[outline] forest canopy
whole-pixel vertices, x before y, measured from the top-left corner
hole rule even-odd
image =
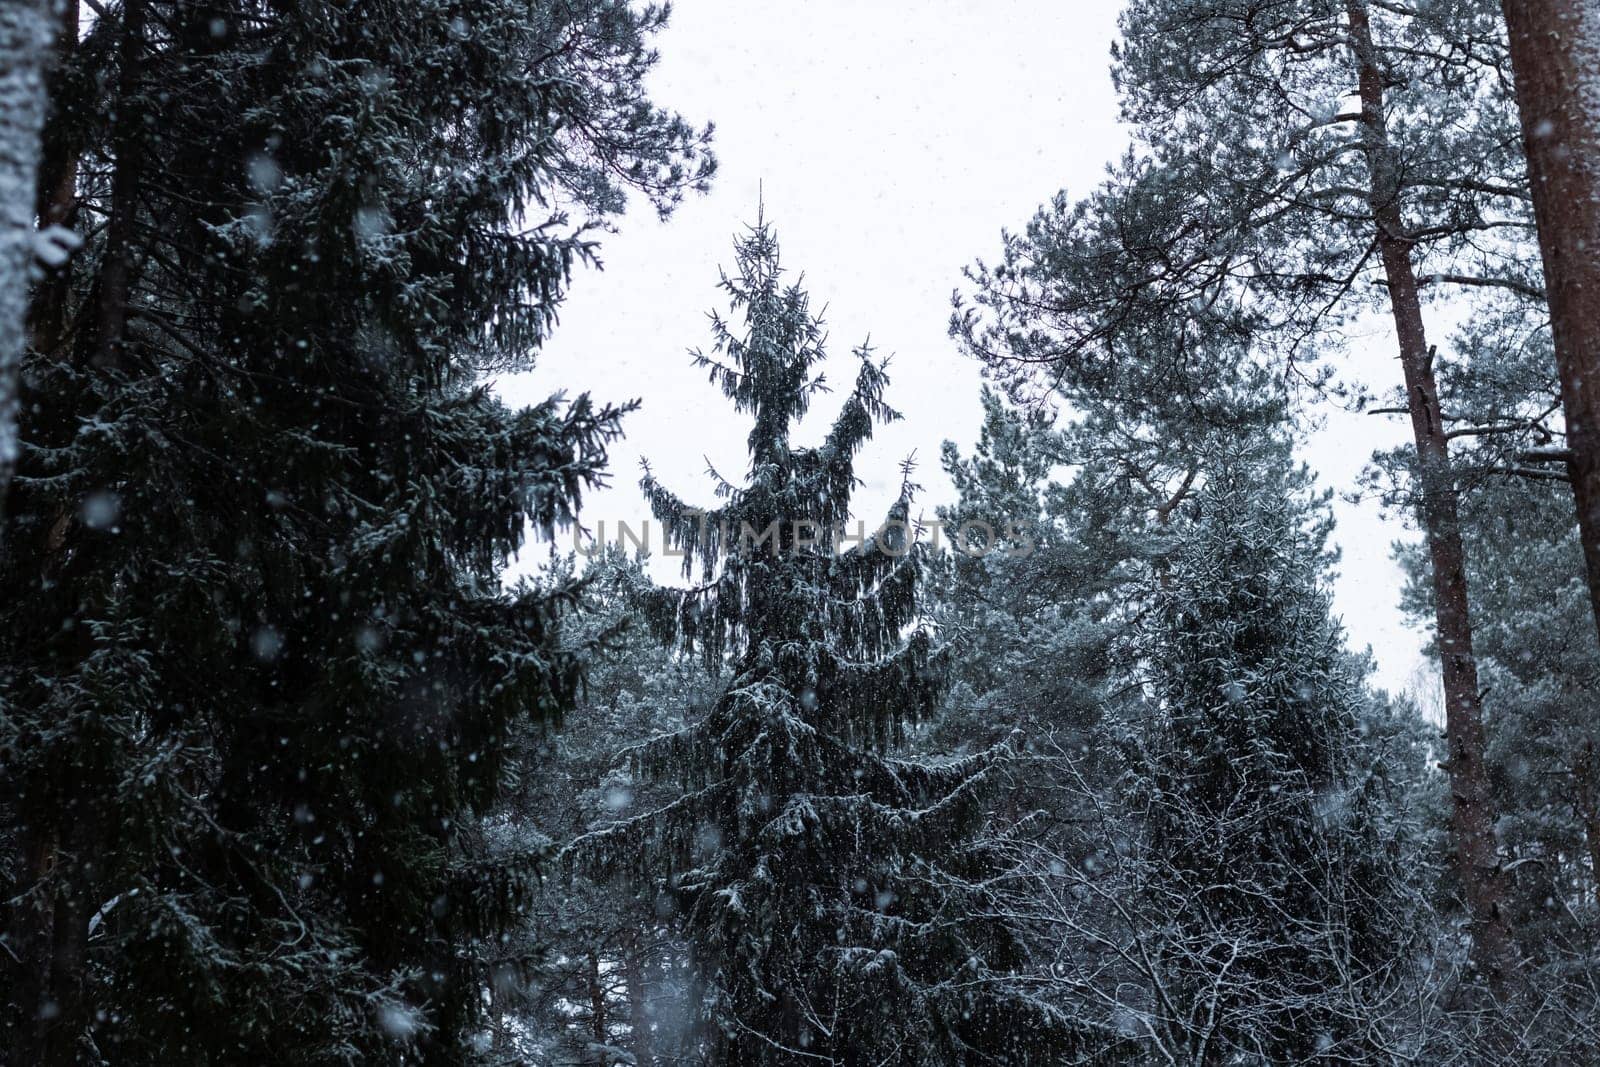
[[[1087,189],[1047,173],[1020,218],[1001,206],[915,314],[943,336],[942,351],[909,353],[830,334],[829,316],[888,317],[890,280],[867,270],[825,307],[827,257],[857,245],[790,238],[816,221],[780,195],[716,220],[720,260],[635,263],[603,315],[648,324],[669,278],[703,281],[703,301],[669,311],[704,339],[688,351],[588,344],[605,389],[586,390],[559,353],[568,306],[633,234],[703,226],[722,163],[757,168],[714,139],[712,120],[807,86],[720,82],[741,44],[732,22],[697,52],[666,7],[626,0],[7,0],[0,27],[0,1061],[22,1065],[971,1065],[1586,1064],[1600,1040],[1600,190],[1600,12],[1590,0],[1122,0],[1106,61],[1122,143]],[[1340,599],[1340,527],[1354,507],[1393,523],[1401,585],[1375,592],[1426,639],[1425,686],[1391,692]],[[636,490],[658,534],[608,539],[593,499],[629,483],[630,425],[664,407],[680,447],[639,471]],[[905,167],[866,240],[904,237],[899,204],[959,178]],[[1337,485],[1316,462],[1330,432],[1363,473]],[[632,396],[638,357],[690,384]],[[680,115],[673,90],[692,65],[709,112]],[[686,459],[723,430],[741,442],[734,464]],[[822,135],[888,152],[897,138],[872,125]],[[1326,416],[1329,409],[1397,427],[1389,446]],[[980,60],[946,73],[984,102]],[[933,433],[912,455],[885,456],[910,428]],[[933,366],[948,396],[906,387]],[[785,178],[823,187],[824,159]],[[505,384],[518,374],[542,391],[525,404]],[[957,393],[973,426],[943,424]],[[1356,369],[1377,344],[1384,380]]]

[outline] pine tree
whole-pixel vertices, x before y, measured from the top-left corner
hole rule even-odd
[[[1380,303],[1394,320],[1404,388],[1396,412],[1411,416],[1416,449],[1411,501],[1430,546],[1448,723],[1455,838],[1482,969],[1491,985],[1508,983],[1517,965],[1501,907],[1504,885],[1492,836],[1497,811],[1483,768],[1484,726],[1456,501],[1461,488],[1450,447],[1467,427],[1446,429],[1422,300],[1442,288],[1527,305],[1542,294],[1518,235],[1527,231],[1526,174],[1515,145],[1513,104],[1506,90],[1499,12],[1486,2],[1406,7],[1320,0],[1262,5],[1244,0],[1140,0],[1126,8],[1114,72],[1127,118],[1143,141],[1102,192],[1075,209],[1062,198],[1038,215],[1026,233],[1009,236],[1002,264],[975,273],[983,315],[955,326],[972,351],[1015,379],[1045,383],[1067,394],[1133,377],[1181,399],[1207,396],[1205,370],[1220,343],[1238,346],[1281,379],[1330,386],[1330,368],[1309,369],[1318,357],[1343,345],[1348,319]],[[1128,362],[1168,373],[1126,372]]]
[[[1593,384],[1600,371],[1600,272],[1593,250],[1600,245],[1600,84],[1600,12],[1587,0],[1502,0],[1529,170],[1531,197],[1536,213],[1570,456],[1569,467],[1581,530],[1593,613],[1600,626],[1600,413]]]
[[[1590,933],[1600,903],[1600,769],[1594,755],[1600,741],[1591,712],[1600,682],[1600,663],[1590,637],[1588,588],[1582,576],[1582,549],[1566,486],[1559,482],[1495,477],[1476,487],[1463,508],[1464,532],[1474,563],[1471,573],[1483,620],[1480,658],[1493,716],[1486,755],[1492,783],[1507,802],[1496,830],[1508,867],[1507,904],[1529,976],[1523,996],[1505,1006],[1504,1044],[1535,1063],[1583,1059],[1600,1022],[1595,1013],[1600,970]],[[1426,617],[1426,571],[1414,545],[1399,553],[1408,577],[1404,606],[1413,619]],[[1446,878],[1437,889],[1444,912],[1460,886]]]
[[[801,287],[784,283],[774,231],[762,220],[736,242],[736,271],[722,285],[744,328],[713,317],[714,350],[695,356],[738,411],[751,417],[749,476],[743,486],[723,482],[721,506],[701,512],[684,503],[647,472],[642,484],[670,544],[685,554],[685,572],[705,582],[695,591],[658,590],[648,613],[665,638],[729,668],[729,685],[706,717],[638,749],[635,762],[654,774],[672,776],[683,793],[673,804],[623,820],[576,843],[571,854],[586,868],[668,886],[684,910],[697,967],[705,985],[712,1061],[739,1064],[1052,1062],[1052,1020],[993,981],[1011,949],[1004,930],[984,919],[974,876],[986,862],[977,828],[985,775],[1004,757],[1003,747],[953,761],[896,760],[889,751],[935,708],[944,687],[942,656],[920,617],[915,596],[925,557],[907,524],[912,486],[905,483],[882,528],[845,552],[827,544],[848,521],[855,457],[877,423],[897,417],[885,403],[886,371],[863,346],[853,386],[820,446],[796,444],[796,426],[820,391],[824,333]]]
[[[926,587],[942,631],[959,636],[952,660],[953,693],[934,736],[938,743],[993,743],[1011,729],[1083,734],[1098,721],[1105,694],[1118,603],[1114,592],[1134,576],[1135,538],[1097,506],[1105,500],[1082,491],[1091,477],[1060,485],[1051,480],[1053,469],[1072,460],[1069,436],[1055,429],[1047,412],[1037,408],[1026,412],[1009,408],[987,388],[982,395],[984,418],[975,450],[964,457],[953,442],[944,442],[941,460],[959,496],[956,504],[939,508],[941,543],[949,548],[938,556]]]
[[[468,1062],[480,1047],[490,944],[519,919],[536,883],[535,856],[493,849],[476,817],[499,800],[517,723],[559,717],[575,701],[582,653],[560,640],[571,592],[500,586],[499,570],[528,534],[569,521],[582,491],[599,479],[620,412],[581,398],[510,411],[477,381],[484,368],[526,366],[549,329],[572,266],[591,254],[585,230],[619,211],[633,190],[664,211],[710,171],[702,134],[652,104],[641,86],[664,13],[607,0],[543,6],[512,0],[276,4],[126,0],[106,8],[66,60],[48,139],[71,146],[85,250],[34,297],[39,331],[24,367],[22,446],[0,566],[0,791],[14,848],[6,863],[5,1035],[14,1063]]]
[[[1585,932],[1596,905],[1595,856],[1600,837],[1600,778],[1587,753],[1596,739],[1589,712],[1600,669],[1587,638],[1589,609],[1580,532],[1571,513],[1571,492],[1561,468],[1568,451],[1560,422],[1547,421],[1561,406],[1549,331],[1514,308],[1505,313],[1479,316],[1457,337],[1458,355],[1441,369],[1441,399],[1471,443],[1460,464],[1462,529],[1481,637],[1477,647],[1487,718],[1486,766],[1501,812],[1494,832],[1506,866],[1506,907],[1528,978],[1514,999],[1501,1003],[1502,1044],[1536,1059],[1560,1059],[1596,1025],[1586,1010],[1600,975]],[[1417,625],[1426,622],[1429,608],[1426,562],[1415,545],[1400,545],[1396,552],[1408,575],[1401,606]],[[1368,488],[1391,502],[1404,502],[1411,458],[1399,449],[1369,474]],[[1446,875],[1436,886],[1436,908],[1446,914],[1460,909],[1460,879]],[[1527,1026],[1533,1006],[1558,1004],[1570,1013],[1561,1026]]]

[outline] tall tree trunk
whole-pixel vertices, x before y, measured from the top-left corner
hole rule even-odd
[[[91,851],[87,846],[89,837],[82,824],[76,823],[63,833],[65,846],[57,862],[63,869],[57,871],[48,979],[45,1000],[46,1010],[40,1016],[42,1054],[38,1062],[44,1067],[72,1067],[79,1062],[78,1044],[88,1025],[85,983],[89,915],[88,872]]]
[[[1456,492],[1433,369],[1433,354],[1427,344],[1409,234],[1403,218],[1399,158],[1388,138],[1384,99],[1384,76],[1373,41],[1366,0],[1346,0],[1351,47],[1358,67],[1364,150],[1370,176],[1369,203],[1376,225],[1376,237],[1387,281],[1417,452],[1420,511],[1432,568],[1435,619],[1446,707],[1447,763],[1452,799],[1452,825],[1459,874],[1471,918],[1475,960],[1497,993],[1510,977],[1516,960],[1504,906],[1505,884],[1493,832],[1496,816],[1484,762],[1485,737]]]
[[[53,76],[47,83],[50,105],[44,133],[35,212],[41,226],[71,229],[75,224],[78,212],[77,183],[81,146],[74,142],[64,123],[53,121],[62,107],[61,78],[70,57],[77,46],[80,28],[78,3],[67,4],[61,19],[56,45],[57,57]],[[37,286],[29,312],[29,326],[34,348],[41,353],[53,353],[62,340],[71,285],[69,272],[55,269],[46,281]]]
[[[1575,497],[1592,607],[1600,629],[1600,5],[1593,0],[1503,0],[1543,264],[1570,453],[1569,470]]]
[[[0,6],[0,530],[17,454],[17,375],[29,332],[29,284],[35,256],[35,193],[42,178],[45,121],[49,105],[48,74],[57,37],[57,13],[64,7],[55,0],[22,0]],[[29,824],[20,830],[27,895],[18,902],[7,926],[5,967],[10,973],[14,1035],[11,1051],[15,1063],[43,1063],[42,1026],[53,1010],[47,991],[51,936],[55,923],[51,885],[57,853],[54,835],[43,827]],[[76,27],[76,3],[66,6]],[[41,216],[37,223],[49,226],[57,220]]]
[[[79,4],[66,4],[54,22],[55,30],[54,51],[46,82],[47,100],[46,125],[42,132],[41,155],[36,193],[35,213],[41,225],[68,225],[76,205],[76,188],[78,148],[61,128],[51,128],[50,121],[58,115],[61,75],[77,46],[80,29]]]
[[[89,1025],[86,985],[88,930],[94,884],[94,857],[98,848],[98,809],[92,797],[83,797],[59,814],[59,839],[41,865],[52,872],[50,905],[35,910],[39,929],[31,935],[41,947],[34,965],[40,1006],[31,1060],[46,1067],[70,1067],[80,1061],[79,1047]],[[136,105],[144,48],[145,0],[125,0],[119,47],[119,82],[113,122],[115,153],[107,243],[96,281],[96,362],[110,366],[120,365],[125,343],[134,216],[142,175],[143,117]],[[75,206],[76,164],[71,148],[56,142],[29,189],[28,203],[45,213],[41,221],[59,226]],[[76,45],[75,14],[51,39],[56,48]],[[38,326],[38,302],[28,317]]]
[[[96,850],[95,805],[70,805],[57,829],[26,826],[23,833],[28,893],[17,905],[7,935],[15,973],[11,986],[14,1027],[8,1062],[46,1067],[71,1067],[80,1062],[79,1044],[88,1027],[85,981],[93,860]]]
[[[47,103],[46,77],[55,39],[54,0],[8,0],[0,6],[0,508],[3,508],[17,456],[17,374],[25,347],[29,278],[35,250],[35,223],[33,212]]]
[[[631,1049],[638,1067],[650,1067],[654,1060],[648,990],[646,975],[647,965],[644,935],[636,930],[628,946],[625,960],[631,1036]]]
[[[1575,762],[1573,772],[1576,787],[1575,806],[1583,825],[1591,863],[1591,876],[1597,904],[1600,904],[1600,762],[1596,758],[1596,747],[1593,741],[1587,741],[1581,749]]]
[[[95,315],[95,364],[105,368],[123,367],[132,269],[131,263],[135,217],[142,173],[143,116],[137,104],[143,54],[145,17],[144,0],[126,0],[119,44],[119,80],[112,141],[116,152],[111,185],[111,200],[103,258],[97,280]]]
[[[599,955],[593,951],[588,954],[589,970],[588,981],[591,1016],[591,1034],[594,1042],[600,1046],[606,1046],[608,1029],[607,1008]],[[601,1062],[607,1062],[603,1056]]]

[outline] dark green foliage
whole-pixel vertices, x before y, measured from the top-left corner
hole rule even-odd
[[[573,845],[574,858],[587,870],[626,876],[634,886],[664,884],[685,911],[696,964],[705,982],[712,1060],[719,1063],[788,1064],[816,1058],[841,1063],[938,1064],[1053,1062],[1053,1017],[1021,998],[1008,996],[994,978],[1015,956],[1005,928],[983,916],[985,848],[976,837],[984,780],[1005,756],[1004,746],[958,760],[901,760],[888,754],[907,728],[932,713],[944,688],[942,655],[920,622],[915,596],[925,557],[905,523],[912,487],[906,483],[883,528],[850,551],[829,551],[830,535],[848,518],[854,457],[876,423],[895,416],[882,400],[887,376],[864,348],[853,387],[819,447],[794,444],[796,424],[819,389],[822,329],[800,288],[783,283],[773,231],[762,221],[736,243],[737,271],[723,283],[744,330],[716,318],[714,352],[696,356],[738,410],[752,417],[749,472],[743,485],[724,484],[720,508],[692,510],[647,474],[643,485],[672,545],[686,552],[685,570],[706,583],[695,591],[659,590],[650,597],[650,617],[664,638],[728,666],[728,686],[708,713],[676,733],[639,746],[634,763],[682,790],[672,803],[601,829]],[[753,543],[771,527],[776,542]],[[799,543],[820,536],[822,549]]]
[[[1382,816],[1397,800],[1385,761],[1395,759],[1366,738],[1387,713],[1361,685],[1365,666],[1349,654],[1320,584],[1327,528],[1300,498],[1294,479],[1258,462],[1218,470],[1184,514],[1181,544],[1163,574],[1155,610],[1136,647],[1148,674],[1154,721],[1134,733],[1138,743],[1124,788],[1148,838],[1145,856],[1159,872],[1156,886],[1172,928],[1171,971],[1184,1011],[1183,1039],[1219,1045],[1214,1062],[1227,1062],[1230,1053],[1272,1062],[1304,1062],[1320,1055],[1379,1062],[1386,1043],[1381,1003],[1403,980],[1417,911],[1402,864],[1405,843],[1383,833]]]
[[[1512,873],[1512,904],[1523,952],[1534,962],[1548,963],[1585,952],[1595,920],[1597,884],[1592,862],[1596,845],[1585,823],[1595,817],[1596,770],[1590,751],[1600,739],[1591,713],[1600,671],[1585,628],[1588,610],[1576,524],[1570,513],[1570,489],[1559,483],[1499,478],[1476,487],[1464,509],[1465,530],[1474,565],[1469,578],[1484,616],[1480,651],[1491,717],[1490,756],[1492,779],[1508,810],[1499,831]],[[1414,547],[1400,550],[1409,577],[1404,605],[1413,618],[1421,613],[1423,573]]]
[[[530,909],[529,922],[494,948],[498,966],[491,971],[497,1054],[513,1062],[588,1064],[630,1062],[643,1067],[681,1063],[697,1055],[702,1042],[693,1007],[699,998],[677,914],[655,886],[596,883],[578,877],[548,880]],[[659,644],[643,627],[626,624],[636,614],[636,594],[649,583],[640,564],[611,547],[585,564],[585,611],[567,619],[567,640],[584,645],[604,640],[607,648],[592,661],[578,706],[558,731],[529,723],[516,742],[527,755],[526,770],[488,825],[510,850],[566,841],[637,811],[650,810],[675,798],[672,781],[643,779],[617,763],[617,753],[656,734],[675,731],[706,711],[721,689],[695,658],[679,656]],[[546,579],[558,583],[573,572],[565,560]]]
[[[927,583],[942,629],[954,638],[952,705],[939,722],[935,738],[944,743],[992,743],[1013,728],[1088,743],[1116,680],[1110,650],[1123,620],[1127,586],[1138,578],[1143,545],[1137,506],[1124,510],[1122,496],[1099,483],[1092,469],[1062,485],[1051,476],[1075,457],[1072,435],[1056,429],[1045,411],[1022,413],[1007,408],[996,393],[984,391],[984,423],[975,452],[963,457],[951,441],[944,444],[943,463],[960,497],[955,505],[939,509],[943,538],[951,550],[939,557]],[[992,536],[998,539],[988,552],[972,551]]]
[[[22,452],[0,567],[0,733],[8,820],[19,829],[8,877],[7,1031],[17,1062],[211,1063],[462,1062],[475,1056],[486,968],[479,945],[519,919],[533,887],[533,856],[486,852],[473,817],[499,798],[513,725],[557,718],[575,701],[582,652],[559,639],[569,590],[499,587],[498,572],[528,533],[569,522],[581,491],[598,480],[621,413],[581,398],[513,412],[475,383],[484,368],[526,366],[549,328],[571,267],[590,253],[583,230],[617,211],[632,188],[664,210],[709,171],[701,135],[649,104],[641,85],[662,13],[604,0],[535,5],[512,0],[267,4],[126,0],[99,19],[69,63],[54,121],[82,155],[80,227],[91,239],[60,286],[41,286],[35,319],[50,323],[26,362]]]
[[[1035,504],[1043,518],[1037,553],[1022,558],[957,559],[944,611],[971,624],[1004,668],[957,661],[977,712],[958,706],[943,730],[960,738],[1016,720],[1035,726],[1004,797],[1015,810],[1039,809],[1020,832],[995,843],[1007,869],[993,884],[1028,961],[1009,982],[1078,1025],[1080,1062],[1220,1064],[1224,1063],[1383,1062],[1393,1049],[1435,1047],[1437,1022],[1423,1005],[1418,933],[1431,918],[1421,888],[1432,871],[1422,820],[1431,751],[1415,716],[1365,689],[1366,664],[1348,651],[1323,587],[1328,565],[1326,498],[1313,498],[1281,441],[1259,437],[1207,455],[1205,470],[1147,530],[1141,493],[1126,494],[1086,464],[1064,485],[1053,484],[1048,456],[1070,455],[1071,436],[991,402],[985,433],[973,458],[948,455],[963,496],[956,514]],[[1435,966],[1454,967],[1459,946],[1445,944]]]
[[[1173,519],[1173,547],[1150,579],[1145,614],[1124,642],[1120,664],[1139,689],[1113,703],[1090,745],[1068,737],[1035,747],[1031,765],[1055,817],[1047,831],[1015,846],[1008,892],[1018,929],[1044,967],[1031,977],[1035,995],[1103,1032],[1102,1054],[1114,1062],[1225,1063],[1386,1062],[1395,1048],[1423,1048],[1425,1023],[1413,959],[1423,918],[1415,862],[1422,849],[1412,804],[1426,751],[1413,721],[1364,689],[1366,665],[1348,653],[1323,591],[1325,521],[1305,497],[1303,476],[1282,469],[1282,449],[1221,461]]]
[[[1005,234],[1000,260],[970,269],[971,292],[958,306],[951,331],[1017,395],[1060,394],[1089,417],[1109,399],[1122,405],[1124,414],[1101,425],[1109,439],[1156,418],[1224,429],[1289,398],[1297,385],[1363,399],[1371,385],[1340,375],[1327,357],[1344,349],[1356,317],[1386,306],[1387,292],[1376,250],[1352,54],[1345,0],[1138,0],[1125,6],[1113,72],[1126,119],[1139,141],[1101,185],[1077,201],[1060,192],[1018,232]],[[1401,6],[1360,2],[1370,16],[1386,87],[1387,129],[1422,297],[1446,296],[1512,320],[1525,334],[1541,328],[1544,309],[1498,4],[1485,0]],[[1189,451],[1187,433],[1164,442],[1180,458]]]

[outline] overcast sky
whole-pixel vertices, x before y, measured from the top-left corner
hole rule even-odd
[[[536,371],[500,379],[500,391],[512,402],[532,404],[558,388],[611,401],[642,399],[612,457],[613,484],[584,507],[585,524],[648,516],[635,482],[642,456],[683,498],[712,504],[707,458],[731,477],[743,473],[746,425],[688,360],[687,349],[707,344],[706,311],[723,306],[715,289],[719,266],[730,265],[732,235],[753,218],[762,192],[788,268],[800,272],[830,326],[830,381],[852,380],[851,349],[867,338],[892,359],[889,401],[906,419],[880,432],[856,465],[868,484],[857,498],[857,514],[875,522],[898,484],[898,461],[916,453],[925,515],[952,496],[937,462],[942,439],[970,448],[979,427],[979,372],[946,335],[950,296],[966,263],[996,256],[1001,228],[1018,228],[1056,190],[1085,194],[1126,145],[1108,72],[1117,0],[811,0],[804,4],[754,0],[680,0],[659,45],[663,59],[651,82],[655,99],[697,121],[714,120],[720,172],[709,195],[688,201],[664,224],[643,206],[603,240],[604,271],[580,273]],[[1373,646],[1382,684],[1397,690],[1414,685],[1423,637],[1405,627],[1395,605],[1400,581],[1389,544],[1407,533],[1370,504],[1338,505],[1338,539],[1344,555],[1335,599],[1355,647]],[[1402,422],[1328,410],[1328,424],[1304,450],[1328,486],[1347,491],[1372,449],[1406,440]],[[1373,322],[1371,336],[1355,343],[1352,372],[1386,386],[1394,367],[1383,322]],[[818,403],[807,426],[819,436],[837,406]],[[538,566],[546,551],[531,545],[520,566]]]

